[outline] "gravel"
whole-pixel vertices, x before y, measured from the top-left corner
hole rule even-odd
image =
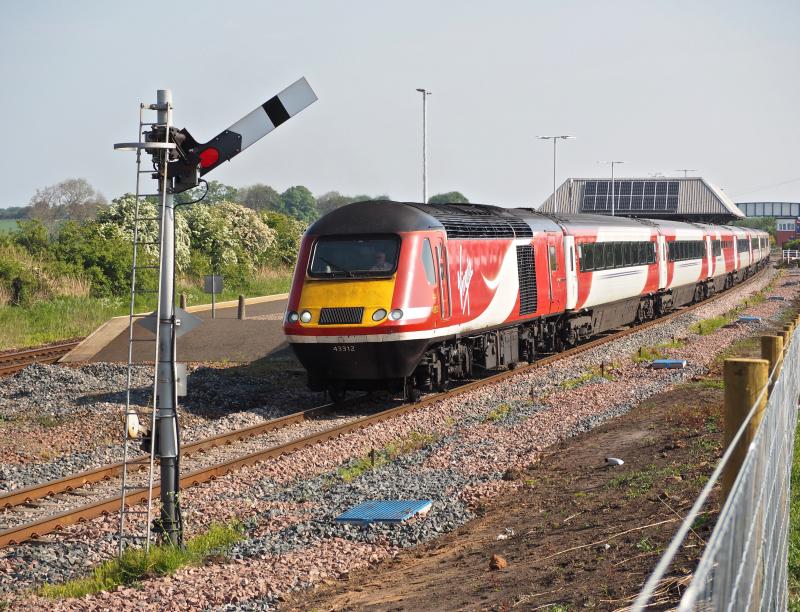
[[[124,411],[127,367],[119,364],[97,363],[76,367],[35,364],[10,377],[0,379],[0,425],[4,434],[0,440],[0,492],[8,491],[122,460],[122,415]],[[301,376],[287,376],[276,370],[257,375],[247,373],[241,367],[217,368],[202,365],[191,368],[188,385],[189,393],[179,404],[184,443],[247,426],[320,404],[322,395],[307,390]],[[133,371],[132,403],[139,406],[148,406],[152,393],[152,366],[137,366]]]
[[[280,603],[281,594],[342,575],[396,554],[397,549],[428,541],[469,521],[483,501],[522,483],[501,479],[507,469],[531,466],[548,446],[635,408],[647,397],[706,373],[717,355],[732,343],[767,328],[790,301],[765,301],[746,310],[763,319],[760,323],[733,325],[702,337],[689,331],[691,323],[726,312],[770,282],[774,272],[769,271],[760,279],[692,312],[576,356],[423,407],[392,420],[239,471],[184,493],[188,534],[201,532],[213,521],[244,519],[248,538],[233,547],[230,562],[180,570],[173,577],[147,581],[145,589],[125,588],[74,602],[46,603],[53,609],[163,607],[238,610],[271,609]],[[70,528],[51,543],[19,546],[0,552],[0,593],[31,606],[45,605],[34,597],[22,595],[19,590],[48,580],[80,575],[98,558],[113,555],[116,518],[106,517]],[[430,498],[435,503],[427,516],[398,525],[355,526],[334,524],[334,517],[366,499]],[[418,435],[435,441],[345,483],[341,477],[343,468],[351,468],[371,451]],[[631,359],[641,346],[653,346],[674,338],[685,338],[685,345],[666,349],[667,356],[689,360],[684,370],[654,370]],[[797,296],[796,287],[780,284],[769,295]],[[604,363],[607,378],[593,370]],[[68,562],[64,557],[64,550],[76,551]]]

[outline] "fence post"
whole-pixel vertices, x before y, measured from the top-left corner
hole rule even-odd
[[[761,359],[736,358],[724,360],[724,421],[725,447],[729,446],[733,438],[758,398],[762,390],[767,386],[769,361]],[[748,448],[754,437],[761,420],[767,401],[767,394],[763,393],[756,411],[739,441],[728,463],[725,467],[722,478],[722,490],[724,500],[729,496]]]
[[[186,301],[187,303],[186,294],[181,292],[180,297],[180,308],[182,309],[186,309]]]
[[[769,393],[771,394],[774,384],[780,373],[782,365],[783,347],[783,338],[779,336],[766,335],[761,337],[761,358],[769,361],[769,372],[774,372],[773,376],[769,383]]]
[[[238,295],[238,320],[242,320],[246,318],[246,312],[245,299],[243,295]]]

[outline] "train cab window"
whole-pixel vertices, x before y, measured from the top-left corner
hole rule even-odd
[[[373,236],[367,237],[345,236],[325,236],[318,239],[315,243],[308,271],[309,276],[316,278],[371,278],[392,276],[396,271],[401,239],[395,236]]]
[[[434,286],[436,285],[436,274],[431,244],[428,238],[425,238],[421,247],[421,258],[426,278],[429,285]]]
[[[555,246],[550,245],[548,250],[549,256],[549,265],[551,271],[557,271],[557,263],[556,250]]]

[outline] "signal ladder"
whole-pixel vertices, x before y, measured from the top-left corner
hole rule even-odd
[[[140,104],[139,117],[138,144],[136,151],[136,186],[133,222],[133,252],[131,274],[126,388],[124,422],[121,502],[119,516],[119,555],[133,541],[143,541],[145,549],[149,553],[152,535],[152,504],[155,466],[157,397],[161,308],[161,270],[164,260],[164,218],[167,208],[165,204],[168,187],[167,166],[169,149],[176,147],[170,140],[172,113],[171,105],[167,103],[164,123],[144,121],[146,110],[159,110],[158,105]],[[146,509],[140,510],[128,506],[128,494],[143,492],[143,486],[131,484],[131,477],[142,465],[138,450],[142,443],[140,422],[148,417],[147,412],[141,412],[131,401],[134,367],[141,362],[134,359],[134,345],[149,342],[154,343],[153,358],[154,363],[149,435],[149,454]],[[154,338],[137,338],[134,333],[136,300],[137,296],[150,296],[156,296]],[[160,194],[141,194],[141,175],[154,173],[153,169],[142,169],[142,158],[143,148],[152,154],[164,157],[155,166],[160,169]],[[139,270],[158,270],[158,289],[143,289],[137,284]],[[157,208],[159,213],[156,217],[141,216],[141,205],[145,198],[157,196],[161,198]],[[141,223],[159,221],[159,238],[154,241],[141,239],[142,230]],[[156,246],[158,250],[158,264],[141,263],[140,247]],[[127,520],[132,514],[144,517],[146,521],[144,533],[134,533]],[[146,142],[146,132],[155,128],[163,129],[164,139],[160,142]]]

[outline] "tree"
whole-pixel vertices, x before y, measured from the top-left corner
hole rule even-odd
[[[86,179],[80,178],[76,179],[68,179],[61,182],[36,191],[30,202],[31,210],[30,216],[45,222],[63,219],[69,219],[77,221],[84,221],[95,218],[98,212],[108,204],[105,197],[91,186]]]
[[[239,194],[239,188],[224,184],[218,181],[211,180],[206,185],[202,185],[195,188],[176,195],[175,200],[177,204],[183,204],[197,200],[202,197],[202,202],[206,204],[212,204],[224,201],[236,201]]]
[[[296,262],[301,240],[307,225],[296,219],[283,214],[272,211],[263,211],[259,214],[263,220],[275,233],[275,243],[268,256],[267,262],[282,265],[292,265]]]
[[[129,244],[128,248],[132,251],[136,199],[133,194],[126,194],[113,200],[109,208],[100,212],[97,219],[98,232],[102,236]],[[139,206],[138,241],[149,243],[139,247],[139,254],[148,256],[152,262],[156,262],[159,253],[160,227],[158,219],[159,213],[159,206],[150,200],[141,200]],[[175,219],[175,263],[177,271],[185,271],[189,261],[189,246],[190,242],[189,229],[185,217],[179,213]]]
[[[749,217],[751,218],[737,219],[733,224],[737,226],[760,229],[769,233],[774,242],[776,235],[777,222],[775,217]]]
[[[343,195],[336,191],[330,191],[318,197],[316,201],[317,210],[320,215],[326,214],[340,207],[355,201],[357,200],[352,197]]]
[[[264,210],[269,210],[278,211],[282,209],[283,205],[280,194],[273,188],[264,184],[258,183],[251,186],[240,189],[237,201],[247,207],[257,211]]]
[[[429,198],[428,203],[435,204],[459,204],[470,203],[466,196],[457,191],[452,191],[450,192],[433,195]]]
[[[292,216],[302,221],[310,222],[314,220],[317,216],[316,200],[311,192],[305,186],[294,186],[289,188],[281,194],[282,208],[279,212]]]

